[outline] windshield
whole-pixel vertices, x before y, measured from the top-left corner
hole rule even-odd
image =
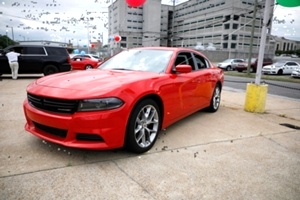
[[[164,72],[168,64],[173,53],[173,51],[163,50],[152,50],[148,49],[146,50],[136,49],[133,49],[129,50],[125,50],[122,52],[111,58],[107,61],[98,67],[101,69],[105,69],[128,70],[141,71],[154,72],[158,72],[156,73]]]
[[[226,59],[228,60],[224,60],[223,63],[230,63],[234,60],[232,59]]]
[[[278,67],[282,66],[287,62],[285,61],[279,61],[273,64],[273,65]]]

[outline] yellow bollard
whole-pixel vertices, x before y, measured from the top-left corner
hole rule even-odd
[[[244,110],[248,112],[263,113],[265,110],[266,97],[267,95],[268,85],[259,85],[252,83],[248,83],[247,86],[246,92],[246,96]]]

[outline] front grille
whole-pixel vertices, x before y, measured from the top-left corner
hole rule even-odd
[[[76,133],[78,134],[76,134],[76,138],[77,140],[86,141],[98,141],[102,142],[104,141],[103,138],[98,135],[94,134]]]
[[[65,113],[70,114],[74,113],[77,109],[78,103],[78,101],[74,100],[68,100],[60,99],[48,98],[40,96],[34,95],[27,93],[28,102],[33,106],[37,108],[42,110],[60,113]]]
[[[52,135],[59,136],[57,137],[65,138],[67,134],[67,130],[61,129],[56,128],[40,124],[36,122],[33,122],[35,127],[40,130]]]

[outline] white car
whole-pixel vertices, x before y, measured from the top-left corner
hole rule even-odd
[[[300,67],[299,63],[292,61],[279,61],[275,63],[274,63],[271,65],[264,66],[262,69],[262,73],[267,74],[276,74],[280,75],[285,74],[292,74],[293,71],[298,67]]]
[[[235,69],[238,64],[244,62],[244,60],[242,59],[228,59],[222,62],[217,64],[217,67],[220,68],[224,69],[228,71]]]
[[[298,78],[296,77],[300,78],[300,67],[298,67],[292,72],[291,77]]]

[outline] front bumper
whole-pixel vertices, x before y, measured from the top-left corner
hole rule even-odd
[[[292,72],[291,76],[294,77],[300,77],[300,71],[296,71]]]
[[[127,118],[122,108],[123,107],[117,109],[104,111],[86,112],[77,112],[73,114],[61,114],[48,112],[36,109],[29,104],[26,99],[23,104],[23,107],[26,119],[25,130],[42,139],[65,146],[70,147],[87,149],[96,150],[113,149],[121,147],[124,145],[124,141],[126,130]]]
[[[265,74],[277,74],[278,73],[277,70],[267,69],[262,69],[262,73]]]

